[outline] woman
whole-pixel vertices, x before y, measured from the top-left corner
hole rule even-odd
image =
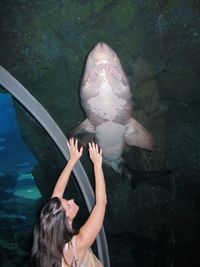
[[[78,141],[71,138],[67,144],[70,152],[70,159],[59,177],[50,200],[41,211],[39,224],[35,227],[34,234],[34,241],[32,251],[32,261],[34,266],[45,267],[53,267],[82,266],[86,267],[89,253],[89,249],[95,240],[102,226],[107,202],[104,176],[102,168],[102,151],[95,143],[89,143],[89,155],[94,167],[95,183],[95,195],[96,201],[91,213],[84,225],[80,228],[79,232],[73,231],[73,221],[77,214],[79,208],[73,199],[69,200],[64,199],[63,195],[69,179],[72,170],[77,161],[79,160],[83,152],[83,148],[78,149]]]

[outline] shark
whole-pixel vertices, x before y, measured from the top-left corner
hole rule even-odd
[[[126,146],[133,146],[148,150],[153,151],[155,147],[155,143],[152,136],[133,116],[133,103],[131,90],[127,78],[117,55],[112,48],[103,42],[99,42],[91,51],[87,56],[80,89],[80,97],[82,106],[86,116],[85,120],[76,128],[70,133],[70,136],[75,136],[80,140],[87,134],[89,134],[90,139],[94,140],[102,149],[103,153],[104,163],[115,170],[117,172],[121,173],[121,165],[123,161],[122,154]]]

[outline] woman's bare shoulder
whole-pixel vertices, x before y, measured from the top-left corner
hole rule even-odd
[[[80,238],[78,233],[77,235],[74,236],[70,242],[65,245],[64,252],[64,256],[66,263],[64,266],[61,267],[73,266],[72,263],[73,260],[77,260],[78,264],[78,266],[81,265],[81,264],[83,261],[87,252],[87,249],[83,248],[80,242]],[[72,265],[66,265],[67,263]]]

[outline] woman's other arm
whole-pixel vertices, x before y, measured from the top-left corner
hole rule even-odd
[[[104,218],[107,201],[106,191],[105,184],[104,176],[102,168],[102,150],[98,148],[98,145],[89,143],[89,151],[90,159],[92,160],[94,168],[95,182],[95,199],[96,201],[92,211],[90,215],[85,224],[81,227],[78,235],[77,236],[77,241],[78,249],[83,250],[88,249],[92,244],[95,240],[102,226]]]
[[[66,187],[71,173],[76,163],[80,158],[82,156],[83,148],[82,146],[79,151],[78,148],[78,141],[73,138],[71,138],[67,144],[69,149],[70,154],[70,158],[68,162],[60,175],[58,179],[54,188],[54,190],[51,197],[57,197],[62,198]]]

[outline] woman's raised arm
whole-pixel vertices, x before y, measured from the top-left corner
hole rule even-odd
[[[102,226],[104,218],[107,201],[105,183],[103,171],[102,166],[102,149],[99,149],[98,145],[93,143],[89,143],[89,153],[91,161],[93,162],[95,179],[95,204],[90,215],[85,224],[81,227],[78,235],[77,236],[77,245],[79,250],[84,250],[89,248],[95,240]]]
[[[79,151],[78,146],[78,141],[73,138],[71,138],[67,144],[69,149],[70,154],[70,158],[68,162],[60,175],[54,188],[54,189],[53,193],[51,197],[55,197],[62,198],[66,187],[71,173],[75,164],[79,160],[82,155],[83,151],[83,147],[81,147]]]

